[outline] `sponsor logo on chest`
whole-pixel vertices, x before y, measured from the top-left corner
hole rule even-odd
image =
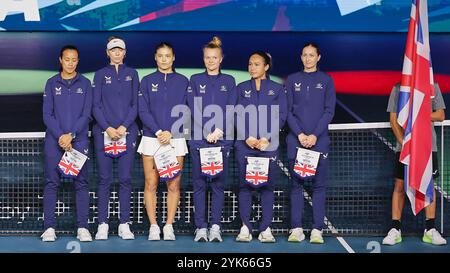
[[[83,94],[83,89],[81,88],[77,88],[76,91],[77,94]]]
[[[269,96],[274,96],[275,95],[275,91],[273,90],[269,90],[268,95]]]
[[[244,97],[249,98],[251,97],[251,94],[252,90],[244,90]]]
[[[199,85],[199,92],[202,93],[206,93],[206,85]]]
[[[324,87],[325,86],[321,83],[317,83],[315,87],[317,89],[323,89]]]
[[[222,92],[226,92],[227,91],[227,87],[224,85],[223,84],[220,88],[221,93]]]
[[[153,84],[152,82],[151,86],[152,84],[151,91],[153,92],[157,92],[158,90],[158,85],[160,84]]]
[[[301,91],[301,83],[294,83],[294,91],[299,92]]]
[[[104,76],[105,80],[105,84],[111,84],[112,82],[111,78],[113,77],[109,76],[111,77]]]
[[[55,95],[61,95],[62,91],[62,87],[55,87]]]
[[[125,77],[125,81],[132,81],[132,77],[128,75],[128,76]]]

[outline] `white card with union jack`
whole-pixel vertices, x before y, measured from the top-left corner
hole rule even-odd
[[[320,153],[315,151],[310,150],[301,148],[298,148],[296,160],[294,166],[294,173],[298,175],[299,177],[303,178],[310,177],[314,177],[316,173],[317,168],[319,159],[320,157]]]
[[[105,155],[109,156],[107,157],[117,158],[125,154],[126,154],[127,150],[126,141],[126,135],[123,136],[123,137],[116,141],[112,140],[106,132],[104,132],[104,149]]]
[[[263,186],[268,182],[269,174],[269,162],[270,158],[258,157],[247,157],[246,175],[245,180],[245,181],[253,187],[259,187]]]
[[[200,148],[199,150],[200,154],[201,168],[202,174],[208,177],[212,178],[216,177],[223,172],[223,157],[221,149],[221,147],[211,147],[209,148]]]
[[[58,168],[62,175],[63,176],[69,178],[76,178],[84,165],[88,157],[82,153],[72,148],[71,152],[67,151],[66,151],[63,155],[59,163],[58,164]]]
[[[175,155],[175,149],[169,145],[164,145],[169,147],[169,149],[165,149],[154,156],[155,163],[160,177],[160,182],[170,181],[170,180],[174,179],[177,175],[181,173],[181,167]]]

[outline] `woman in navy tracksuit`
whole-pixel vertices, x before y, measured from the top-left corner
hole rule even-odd
[[[206,70],[201,73],[193,75],[190,80],[190,87],[189,91],[188,102],[193,118],[192,138],[189,143],[190,145],[190,153],[192,157],[192,172],[194,196],[195,217],[196,235],[194,240],[198,242],[203,242],[210,241],[221,242],[221,219],[224,202],[224,184],[227,179],[228,159],[231,148],[233,144],[232,136],[227,135],[227,124],[226,107],[228,105],[234,105],[236,101],[236,87],[234,78],[228,74],[221,73],[220,66],[223,59],[223,54],[221,46],[221,41],[217,36],[203,48],[203,58]],[[204,175],[201,170],[200,152],[200,148],[209,148],[212,147],[221,147],[223,163],[223,170],[219,175],[209,177]],[[216,124],[210,128],[205,128],[205,123],[211,118],[196,118],[196,112],[201,114],[201,109],[205,109],[209,106],[217,106],[222,113],[221,124]],[[206,190],[209,184],[211,187],[212,193],[211,216],[211,225],[208,233],[208,223],[206,220]],[[232,128],[232,122],[228,127]]]
[[[134,235],[130,230],[130,205],[132,186],[132,169],[135,156],[135,150],[138,128],[135,120],[137,116],[137,99],[139,84],[138,74],[136,70],[127,66],[123,62],[126,51],[125,41],[117,37],[110,37],[107,46],[107,54],[110,60],[109,65],[96,72],[94,78],[94,93],[93,114],[96,121],[93,128],[94,142],[99,175],[98,194],[98,230],[96,234],[96,239],[105,241],[108,237],[108,207],[110,196],[110,187],[112,180],[114,155],[106,154],[104,148],[104,134],[108,135],[112,140],[117,140],[126,135],[126,152],[116,155],[118,163],[118,174],[120,186],[119,194],[120,216],[120,223],[117,234],[123,239],[134,239]]]
[[[289,241],[298,242],[305,238],[302,227],[303,203],[303,181],[292,172],[298,147],[309,149],[321,153],[319,159],[315,177],[313,179],[313,228],[310,239],[310,243],[323,243],[322,230],[324,226],[325,208],[325,181],[327,172],[329,144],[328,127],[334,115],[336,96],[332,78],[323,72],[318,70],[317,64],[321,57],[319,47],[311,42],[303,46],[301,58],[304,67],[303,71],[292,74],[287,78],[286,85],[289,111],[287,120],[290,131],[287,137],[288,157],[292,180],[291,189],[291,227]]]
[[[279,144],[279,130],[285,125],[287,104],[285,93],[283,86],[269,79],[267,73],[270,68],[271,62],[270,56],[264,52],[259,51],[252,54],[249,60],[248,69],[252,79],[244,82],[237,86],[238,98],[237,106],[247,107],[248,111],[236,110],[237,114],[236,124],[237,134],[237,138],[235,146],[236,150],[236,161],[238,162],[240,191],[239,194],[239,211],[243,225],[236,240],[246,242],[251,241],[252,225],[250,221],[252,202],[252,191],[256,190],[261,195],[262,215],[262,219],[259,226],[260,233],[258,239],[262,242],[275,242],[270,227],[273,216],[274,193],[273,192],[273,179],[276,168],[277,153]],[[258,184],[256,189],[246,182],[246,173],[247,157],[260,157],[269,158],[269,168],[268,181],[263,184]]]
[[[144,201],[147,213],[151,225],[149,231],[148,240],[160,240],[160,229],[157,223],[156,212],[156,204],[157,198],[156,193],[159,180],[159,175],[155,163],[154,157],[159,151],[161,152],[169,145],[173,147],[178,161],[182,169],[184,157],[188,152],[183,130],[171,127],[175,126],[178,118],[172,116],[172,111],[178,107],[181,112],[188,110],[186,103],[186,96],[188,84],[188,79],[174,70],[173,65],[175,58],[174,48],[168,43],[164,42],[158,45],[155,50],[155,59],[157,66],[157,71],[144,77],[141,83],[141,87],[138,99],[139,105],[139,115],[144,127],[142,139],[138,149],[138,153],[142,154],[145,179]],[[178,175],[166,183],[168,191],[167,202],[167,219],[163,230],[164,240],[175,240],[175,236],[172,224],[174,220],[180,197],[180,190],[181,170]],[[186,115],[185,120],[189,118],[188,112]]]
[[[55,229],[55,210],[57,198],[57,193],[60,182],[60,174],[58,170],[58,164],[64,152],[74,149],[87,155],[89,149],[88,130],[92,107],[92,93],[90,81],[75,70],[79,61],[78,50],[75,46],[64,46],[60,53],[61,72],[49,79],[45,87],[43,103],[43,119],[47,128],[45,138],[44,152],[45,156],[45,184],[43,197],[44,213],[44,227],[45,231],[41,236],[43,241],[52,241],[56,240]],[[89,199],[87,164],[83,167],[75,179],[77,219],[77,238],[81,241],[93,241],[88,229]]]

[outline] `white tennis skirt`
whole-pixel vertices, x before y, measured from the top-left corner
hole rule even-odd
[[[143,136],[139,145],[137,152],[144,155],[149,156],[153,156],[157,153],[161,152],[169,148],[169,144],[165,145],[161,145],[159,141],[155,138]],[[184,156],[188,153],[188,149],[185,138],[170,139],[170,144],[175,150],[175,156]]]

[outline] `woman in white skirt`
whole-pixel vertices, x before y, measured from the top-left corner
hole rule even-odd
[[[188,152],[186,141],[182,133],[172,127],[178,118],[170,116],[173,107],[186,105],[186,95],[188,84],[188,79],[174,70],[173,65],[175,58],[173,47],[164,41],[157,46],[154,54],[157,67],[157,71],[144,77],[141,82],[141,89],[138,99],[139,116],[143,124],[143,136],[137,152],[142,155],[145,179],[144,201],[150,224],[148,240],[160,240],[160,229],[158,225],[156,215],[157,189],[159,181],[166,181],[168,193],[167,200],[167,220],[163,229],[164,240],[175,240],[175,236],[172,224],[173,224],[180,197],[180,183],[184,157]],[[172,149],[174,151],[178,164],[174,173],[168,168],[165,172],[157,168],[155,157]],[[170,172],[168,176],[162,174]]]

